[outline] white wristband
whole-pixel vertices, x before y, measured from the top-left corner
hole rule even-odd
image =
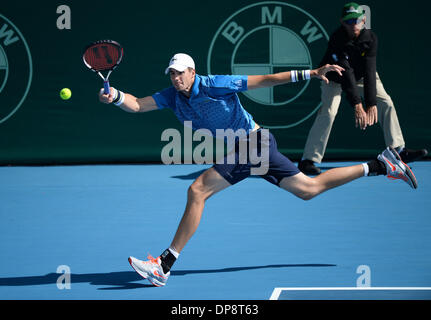
[[[296,82],[305,80],[309,80],[311,77],[311,70],[292,70],[291,73],[291,82]]]
[[[119,106],[123,103],[125,99],[125,95],[122,91],[115,89],[116,91],[115,97],[113,103],[114,105]]]
[[[118,94],[118,90],[113,87],[112,86],[113,94],[113,98],[114,96],[113,100],[115,100],[117,98]],[[103,88],[100,90],[103,91]]]
[[[297,79],[297,72],[296,70],[292,70],[291,73],[291,82],[295,82],[299,81]]]

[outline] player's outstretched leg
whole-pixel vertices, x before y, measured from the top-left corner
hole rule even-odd
[[[299,173],[291,177],[284,178],[280,183],[280,187],[305,200],[309,200],[322,193],[328,190],[345,184],[358,178],[365,176],[386,175],[390,180],[400,179],[408,184],[415,189],[417,188],[417,182],[415,177],[409,166],[404,163],[398,153],[393,148],[388,147],[376,159],[366,163],[353,166],[330,169],[315,177],[309,177],[301,173]]]
[[[181,251],[197,229],[200,221],[206,200],[216,193],[226,188],[231,185],[213,168],[210,168],[199,176],[188,189],[187,198],[187,203],[185,211],[174,238],[169,248],[164,251],[159,257],[155,258],[149,256],[147,261],[142,261],[133,257],[129,257],[129,262],[135,271],[145,279],[148,279],[154,286],[164,286],[170,274],[170,269],[178,257]]]

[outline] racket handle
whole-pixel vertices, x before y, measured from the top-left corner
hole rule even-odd
[[[109,94],[110,92],[110,85],[108,80],[107,80],[105,81],[104,82],[104,94]]]

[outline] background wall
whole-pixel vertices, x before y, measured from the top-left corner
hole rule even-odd
[[[307,62],[316,68],[326,48],[327,38],[339,25],[339,17],[344,1],[331,1],[319,2],[308,0],[286,2],[225,0],[210,3],[202,1],[104,1],[96,2],[47,0],[42,2],[26,1],[3,1],[0,5],[0,164],[49,164],[160,161],[160,151],[166,143],[161,141],[161,133],[167,128],[183,128],[169,109],[140,114],[129,114],[112,105],[104,105],[98,102],[97,93],[102,84],[102,80],[83,65],[81,57],[83,47],[90,42],[101,39],[112,39],[121,43],[125,51],[123,62],[111,75],[111,85],[140,97],[151,94],[170,85],[169,78],[163,73],[171,56],[177,52],[186,52],[194,57],[198,73],[229,74],[238,71],[256,71],[250,65],[261,63],[263,70],[282,71]],[[429,103],[429,84],[426,70],[429,57],[429,34],[425,26],[431,6],[428,2],[413,0],[401,6],[388,1],[370,1],[366,3],[371,9],[371,27],[379,37],[378,71],[385,87],[395,103],[407,145],[411,148],[430,148]],[[270,91],[239,96],[245,108],[254,115],[256,122],[271,127],[281,151],[296,161],[300,157],[320,99],[319,81],[280,87]],[[352,108],[343,100],[328,146],[326,159],[361,159],[375,155],[385,147],[380,126],[370,127],[364,133],[355,128]],[[58,29],[57,21],[62,14],[56,12],[59,5],[67,5],[71,11],[71,29]],[[58,97],[62,87],[69,87],[73,94],[71,100],[63,101]],[[222,32],[237,37],[233,44]],[[296,62],[286,56],[300,57]]]

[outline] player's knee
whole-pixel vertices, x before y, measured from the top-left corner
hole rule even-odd
[[[297,195],[300,199],[301,199],[305,201],[308,201],[314,198],[317,194],[312,192],[304,192]]]
[[[314,178],[309,177],[301,173],[300,174],[287,178],[283,179],[280,184],[280,187],[290,192],[297,197],[305,201],[311,200],[312,199],[319,194],[321,187],[318,180]]]
[[[311,180],[308,184],[303,186],[303,188],[295,195],[297,196],[301,199],[305,201],[308,201],[312,199],[318,195],[319,193],[319,189],[317,183],[316,184],[314,180]]]
[[[190,185],[187,192],[188,198],[189,200],[193,200],[199,197],[199,189],[195,184],[191,184],[193,185]]]
[[[188,191],[188,199],[192,201],[204,201],[206,197],[205,194],[205,189],[202,183],[198,181],[196,181],[191,185],[189,186]]]

